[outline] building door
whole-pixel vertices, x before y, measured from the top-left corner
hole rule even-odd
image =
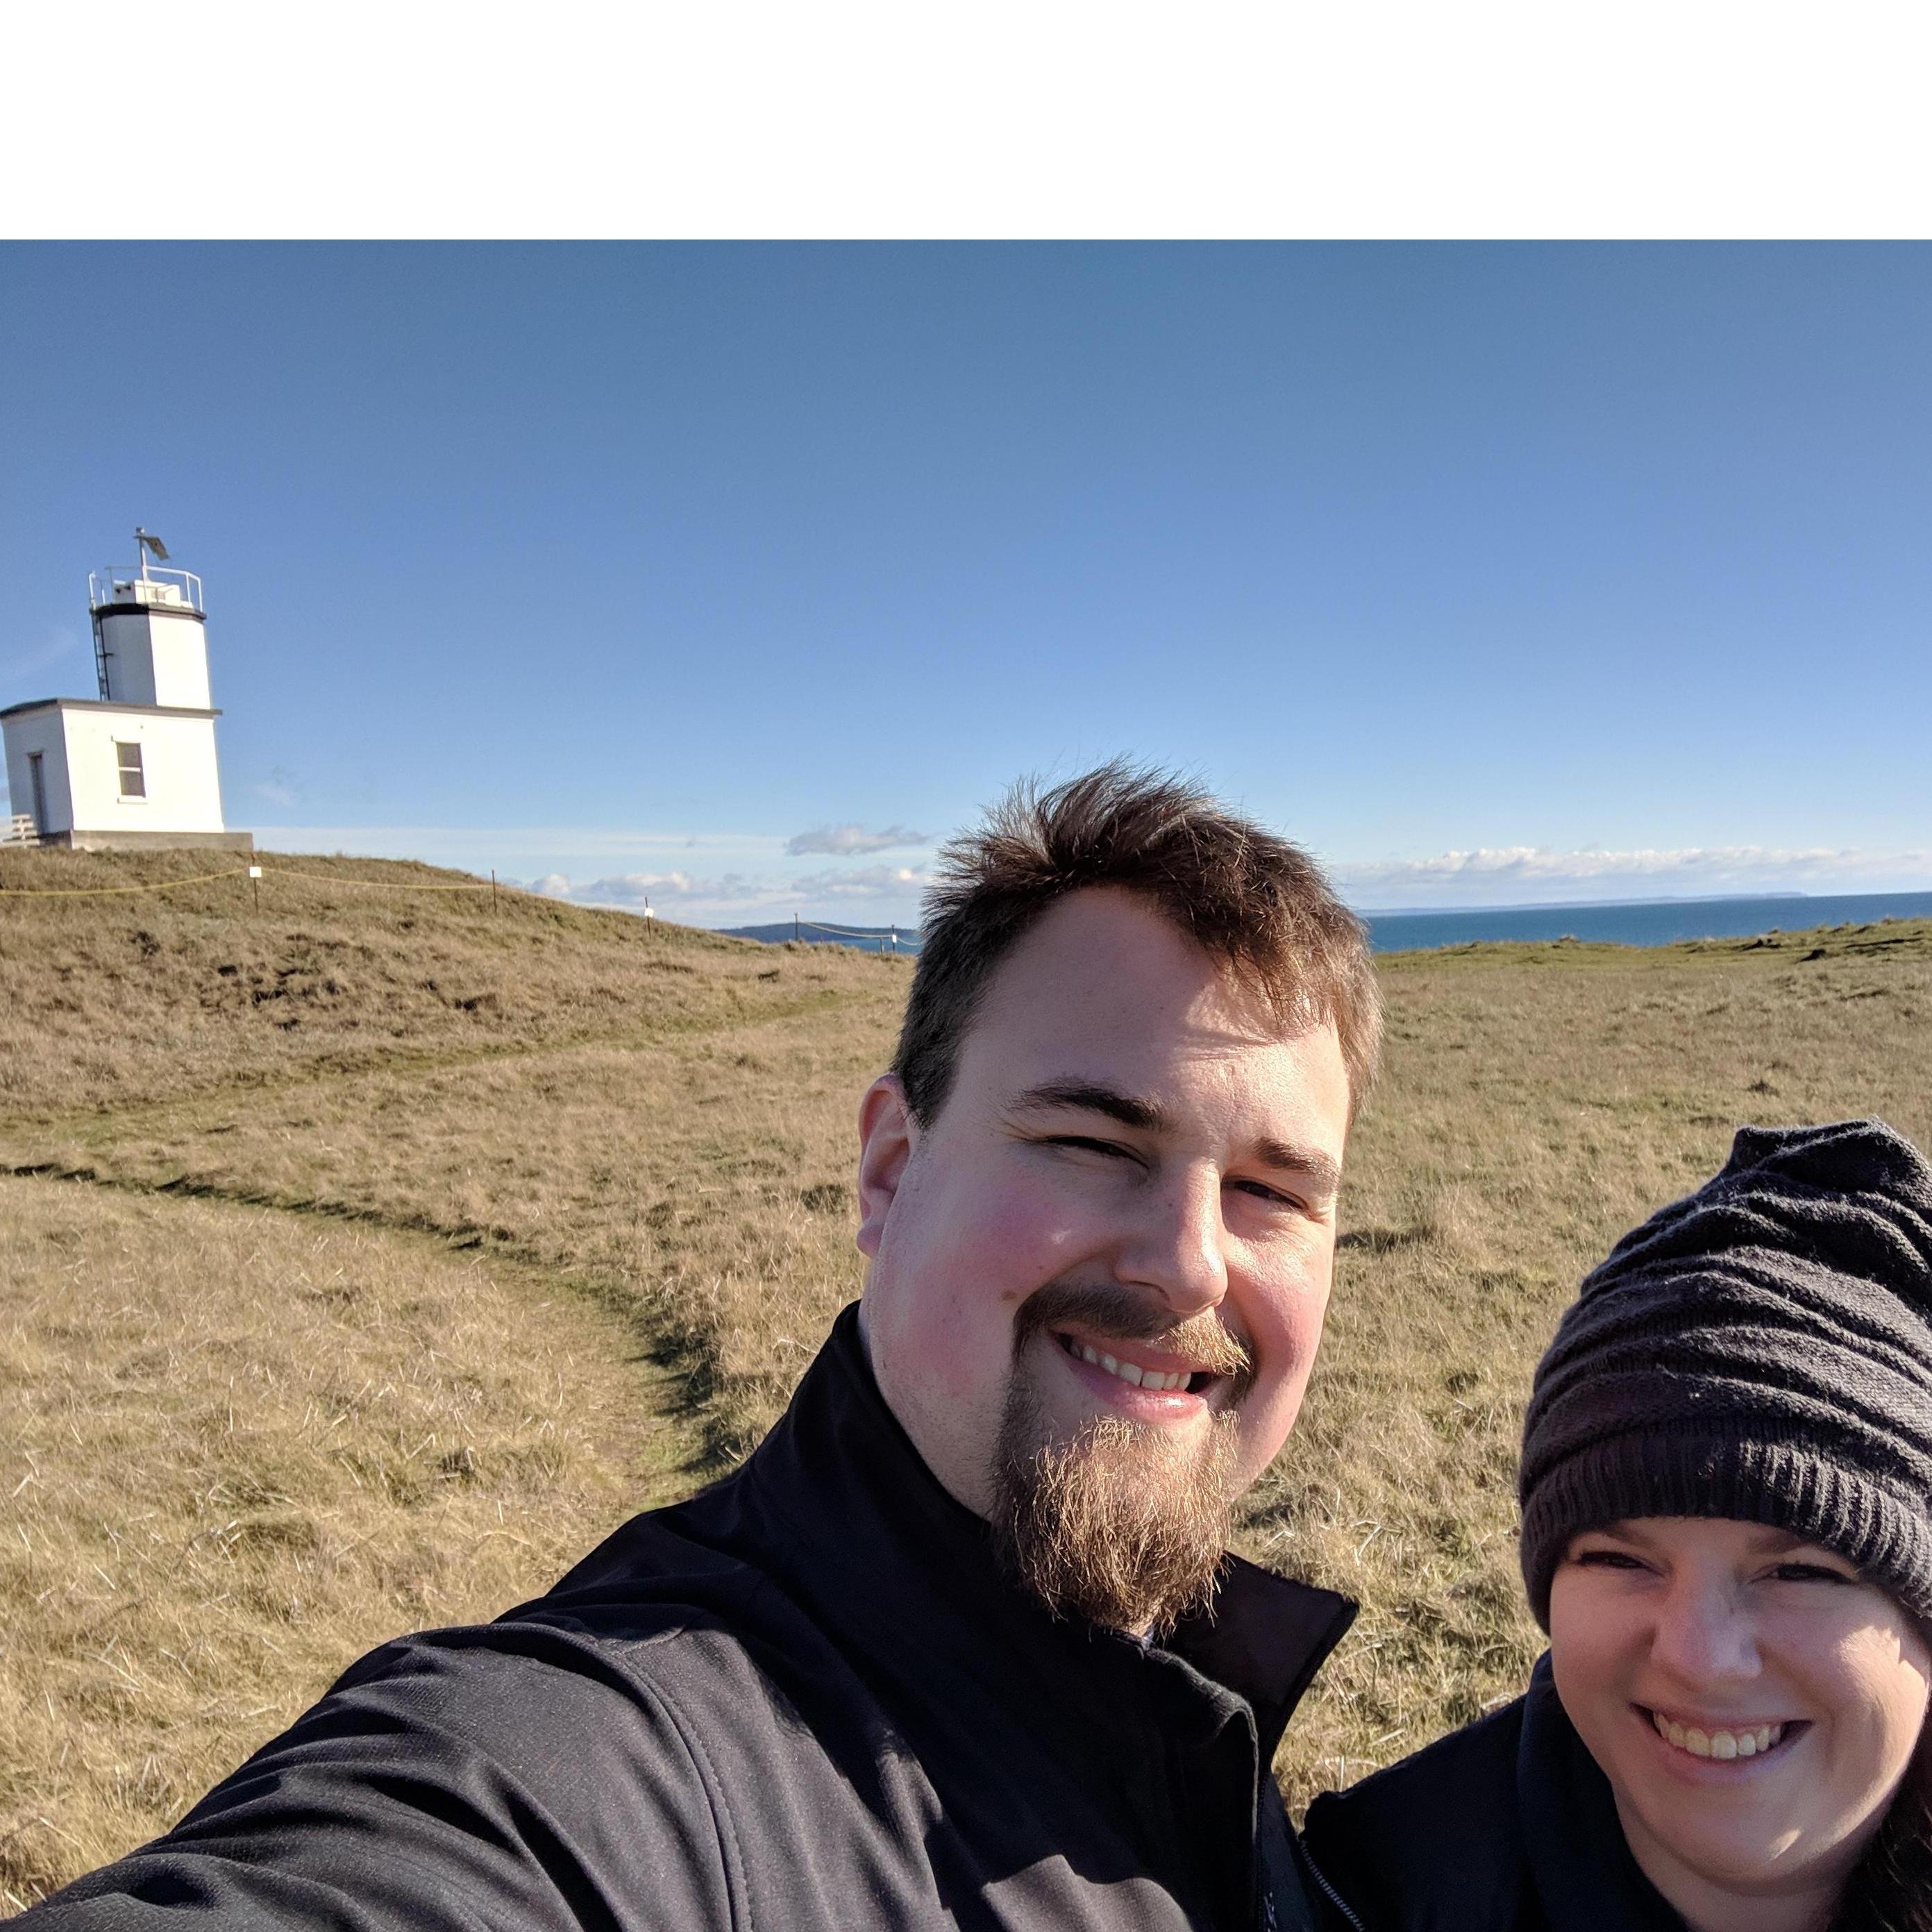
[[[30,778],[32,807],[37,835],[44,836],[48,828],[44,768],[44,754],[34,752],[27,754]]]

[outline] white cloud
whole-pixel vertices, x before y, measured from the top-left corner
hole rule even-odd
[[[900,901],[923,891],[928,876],[922,871],[908,867],[877,865],[852,871],[826,870],[792,883],[790,891],[815,898]]]
[[[579,882],[555,872],[524,883],[524,890],[576,903],[642,911],[645,907],[695,922],[756,923],[760,914],[787,914],[836,908],[852,916],[874,913],[875,923],[903,917],[926,884],[926,874],[912,868],[879,865],[854,870],[830,869],[788,881],[730,872],[706,878],[678,870],[614,874]]]
[[[697,879],[680,870],[661,872],[638,872],[608,876],[578,884],[562,874],[549,874],[533,888],[551,896],[566,898],[578,902],[642,908],[646,902],[666,904],[697,901],[729,902],[742,896],[743,882],[734,874],[711,880]]]
[[[876,832],[868,831],[854,822],[836,826],[826,826],[796,835],[786,842],[785,850],[788,856],[823,855],[846,856],[923,846],[929,843],[929,836],[896,824]]]
[[[1520,847],[1454,850],[1422,859],[1334,865],[1329,870],[1338,888],[1352,904],[1374,907],[1439,904],[1468,906],[1648,898],[1694,898],[1739,893],[1910,890],[1932,882],[1932,851],[1875,852],[1855,848],[1734,846],[1570,850]]]
[[[285,784],[272,781],[256,782],[250,788],[254,794],[271,803],[286,808],[293,806],[297,802],[297,794],[292,788]]]

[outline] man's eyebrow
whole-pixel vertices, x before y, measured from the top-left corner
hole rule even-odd
[[[1305,1174],[1318,1192],[1330,1196],[1339,1192],[1341,1179],[1340,1166],[1331,1156],[1317,1149],[1300,1148],[1265,1136],[1255,1144],[1255,1157],[1264,1166],[1276,1169]]]
[[[1097,1113],[1129,1127],[1156,1132],[1166,1124],[1166,1114],[1154,1102],[1097,1083],[1067,1078],[1047,1081],[1024,1090],[1012,1103],[1016,1112],[1037,1112],[1071,1108]]]

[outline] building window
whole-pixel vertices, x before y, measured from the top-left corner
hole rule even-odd
[[[142,746],[139,742],[117,741],[116,748],[118,758],[120,794],[122,797],[143,798],[146,795]]]

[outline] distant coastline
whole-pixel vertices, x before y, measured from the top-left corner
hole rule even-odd
[[[1612,902],[1599,901],[1468,908],[1363,910],[1377,952],[1406,952],[1489,942],[1536,942],[1568,938],[1598,943],[1653,946],[1695,939],[1745,937],[1776,929],[1801,930],[1816,926],[1874,923],[1886,919],[1932,918],[1932,892],[1841,895],[1794,892]],[[724,929],[729,935],[776,944],[794,939],[912,954],[918,952],[918,936],[909,927],[841,927],[835,932],[789,920]]]
[[[1746,893],[1660,894],[1641,898],[1545,900],[1514,902],[1473,907],[1430,906],[1354,907],[1360,916],[1371,919],[1442,914],[1492,914],[1589,908],[1628,908],[1682,904],[1718,905],[1738,902],[1764,904],[1808,900],[1816,896],[1797,890],[1778,892]],[[1913,897],[1919,895],[1904,894],[1894,896]]]
[[[1778,929],[1802,930],[1819,926],[1874,923],[1885,919],[1932,918],[1932,892],[1852,895],[1782,894],[1718,898],[1365,914],[1373,947],[1378,953],[1427,950],[1486,942],[1546,941],[1560,938],[1643,946],[1698,939],[1744,937]]]

